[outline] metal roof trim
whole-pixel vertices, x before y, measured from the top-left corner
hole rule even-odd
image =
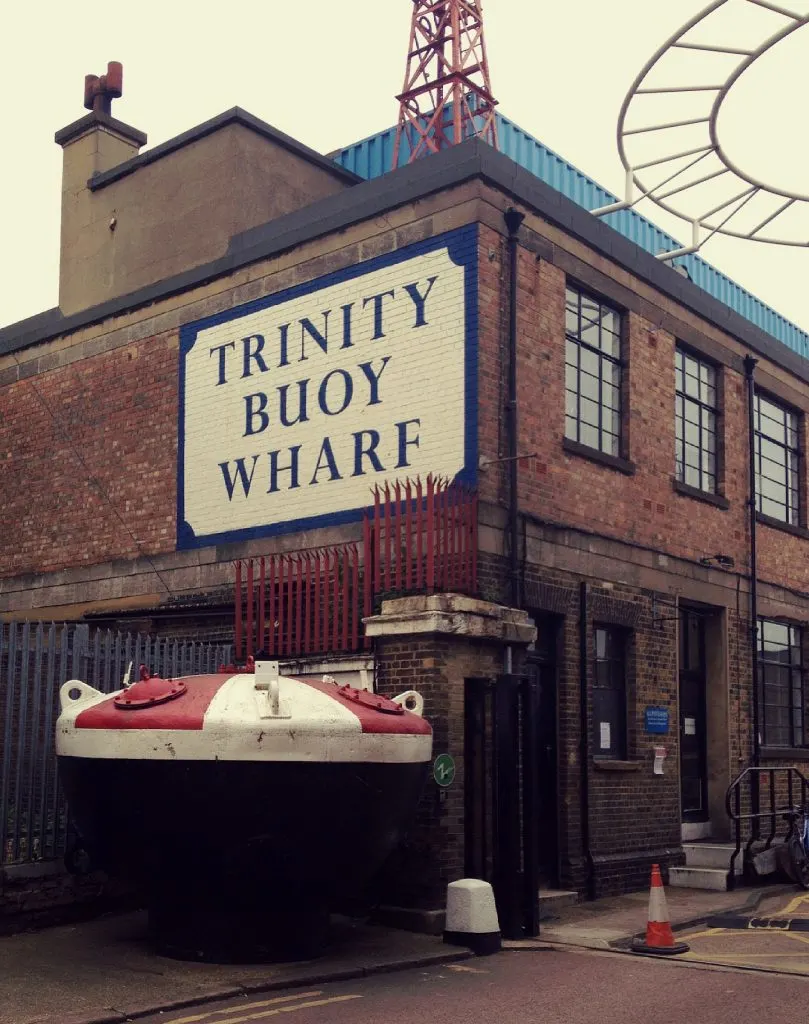
[[[558,192],[588,211],[615,202],[618,198],[505,116],[497,112],[498,134],[500,152]],[[809,334],[696,254],[674,260],[675,265],[685,267],[692,282],[742,317],[804,358],[809,358]],[[390,172],[396,128],[391,127],[330,154],[331,159],[364,178],[373,179]],[[682,243],[633,210],[624,210],[599,219],[647,252],[655,254],[681,247]],[[401,153],[400,166],[407,161],[408,153]]]

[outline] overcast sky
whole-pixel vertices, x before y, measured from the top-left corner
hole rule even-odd
[[[124,65],[124,97],[114,103],[113,115],[148,133],[150,148],[236,104],[323,153],[392,125],[398,116],[395,94],[402,88],[411,0],[310,0],[306,3],[254,0],[214,5],[188,0],[147,0],[90,7],[59,0],[17,5],[7,17],[0,78],[4,142],[0,164],[0,226],[4,242],[0,325],[11,323],[57,304],[61,152],[53,141],[53,132],[83,115],[83,80],[86,73],[102,74],[111,59]],[[502,112],[613,192],[624,189],[615,133],[620,104],[637,72],[660,44],[706,4],[706,0],[485,0],[486,31],[493,88]],[[805,111],[809,88],[809,30],[802,28],[753,68],[730,94],[722,128],[734,161],[761,179],[809,193],[809,155]],[[704,248],[702,256],[804,328],[809,330],[809,251],[719,238]],[[730,0],[718,43],[759,42],[786,22],[746,0]],[[679,237],[686,238],[690,229],[646,203],[639,210]],[[780,0],[798,14],[809,14],[809,0]]]

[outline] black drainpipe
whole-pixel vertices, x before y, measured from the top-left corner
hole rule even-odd
[[[512,207],[503,214],[508,232],[509,271],[510,275],[509,290],[508,373],[506,410],[509,477],[509,556],[510,602],[512,607],[520,607],[520,583],[518,541],[518,415],[517,392],[517,289],[518,267],[518,232],[525,215]]]
[[[753,749],[753,766],[758,768],[760,761],[760,718],[758,677],[759,673],[758,656],[757,573],[756,474],[755,469],[755,421],[754,402],[755,396],[754,375],[757,359],[748,355],[744,359],[745,378],[747,389],[748,418],[749,470],[749,501],[750,563],[750,623],[752,687]],[[754,786],[753,801],[757,805],[757,795]],[[756,813],[759,807],[755,806],[751,809]]]
[[[580,698],[580,779],[581,793],[580,800],[582,848],[586,864],[586,890],[589,899],[594,900],[596,896],[594,865],[590,842],[589,771],[588,662],[588,591],[586,582],[580,582],[579,624]]]

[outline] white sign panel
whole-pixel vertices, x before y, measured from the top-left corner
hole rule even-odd
[[[476,228],[468,227],[181,328],[178,487],[178,547],[191,547],[349,521],[371,503],[374,484],[432,473],[473,482],[476,462],[477,339],[476,334]]]

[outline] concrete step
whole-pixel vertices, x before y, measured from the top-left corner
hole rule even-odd
[[[681,840],[684,842],[689,842],[701,839],[707,839],[711,837],[711,822],[708,821],[704,822],[681,822]]]
[[[670,867],[669,872],[669,886],[695,889],[727,891],[727,865],[724,869],[704,867]]]
[[[711,868],[729,870],[731,857],[735,848],[735,844],[701,842],[695,843],[684,843],[682,844],[686,859],[686,866],[696,868]],[[735,874],[742,874],[741,854],[736,860],[735,869]]]
[[[556,912],[555,911],[569,906],[576,905],[579,901],[579,896],[576,891],[572,891],[541,888],[538,895],[540,914]]]

